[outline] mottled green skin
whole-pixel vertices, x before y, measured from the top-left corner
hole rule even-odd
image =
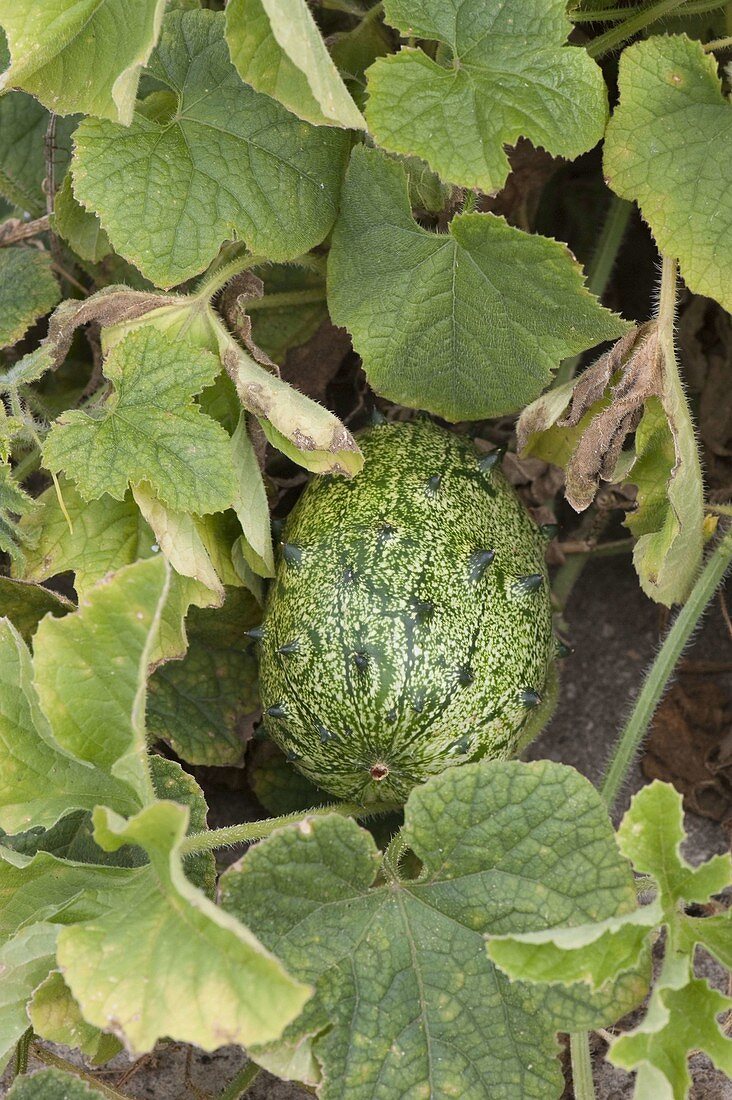
[[[366,458],[364,470],[353,479],[313,478],[288,520],[276,576],[267,602],[261,643],[260,682],[267,731],[307,777],[337,796],[358,800],[403,800],[414,785],[449,766],[485,757],[508,758],[534,733],[546,707],[523,693],[547,694],[554,654],[550,601],[542,536],[498,468],[482,469],[473,444],[426,421],[407,424],[383,424],[364,433],[359,441]],[[535,579],[528,587],[520,581],[529,575]],[[485,550],[495,551],[487,564]]]

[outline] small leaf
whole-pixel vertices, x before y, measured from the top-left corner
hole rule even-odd
[[[58,303],[60,296],[59,286],[51,269],[51,258],[49,254],[35,249],[20,247],[0,247],[0,348],[14,344],[23,336],[32,323],[50,311]]]
[[[580,269],[564,246],[547,238],[526,234],[490,214],[462,214],[451,220],[448,234],[425,231],[414,222],[409,207],[405,175],[402,167],[379,152],[360,147],[352,155],[328,264],[328,298],[333,321],[350,330],[372,387],[391,400],[435,413],[451,421],[488,417],[514,411],[537,396],[550,380],[561,359],[625,332],[628,326],[618,317],[603,308],[584,286]]]
[[[51,925],[39,923],[20,931],[16,937],[0,948],[0,972],[2,979],[0,986],[0,1073],[4,1067],[15,1045],[29,1027],[26,1005],[34,990],[46,977],[55,964],[55,952],[57,929]]]
[[[226,9],[226,35],[233,62],[242,79],[256,89],[277,99],[296,115],[316,125],[328,125],[365,130],[365,122],[349,95],[327,50],[305,0],[231,0]]]
[[[310,994],[308,987],[288,977],[279,962],[242,926],[189,885],[182,871],[178,849],[186,827],[186,811],[170,802],[156,802],[128,821],[100,808],[95,814],[96,841],[111,850],[131,841],[144,847],[152,861],[132,877],[126,890],[120,892],[116,907],[96,919],[65,927],[59,934],[58,958],[66,980],[87,1021],[124,1039],[129,1049],[137,1054],[150,1050],[161,1036],[213,1050],[228,1043],[248,1044],[273,1040],[301,1009]],[[151,975],[164,976],[164,988],[149,989]]]
[[[191,610],[187,622],[189,648],[184,660],[167,663],[155,673],[148,685],[147,727],[151,736],[167,741],[179,757],[192,764],[238,766],[242,765],[251,716],[258,708],[256,659],[250,652],[245,632],[259,621],[260,612],[250,595],[240,589],[230,589],[223,608],[215,610]]]
[[[231,441],[232,460],[237,486],[234,507],[243,531],[242,552],[249,566],[260,576],[273,577],[275,572],[270,525],[269,507],[264,484],[255,452],[248,433],[246,418],[242,413]]]
[[[93,213],[86,210],[76,201],[71,185],[71,177],[67,173],[55,197],[53,219],[53,226],[55,230],[78,256],[92,263],[97,263],[112,251],[107,235],[102,230],[98,219]]]
[[[606,90],[600,69],[584,50],[565,45],[572,25],[567,18],[565,0],[488,0],[466,16],[459,3],[436,0],[385,0],[385,19],[404,34],[443,43],[445,61],[434,60],[420,49],[404,48],[397,54],[376,61],[368,73],[367,123],[377,143],[394,152],[422,157],[444,180],[492,193],[501,189],[510,170],[505,148],[524,136],[553,154],[574,159],[601,140],[607,115]]]
[[[680,853],[681,844],[685,838],[681,795],[670,785],[656,780],[637,793],[622,821],[617,834],[618,844],[624,855],[632,861],[636,871],[652,875],[658,884],[664,909],[670,914],[675,914],[679,901],[702,903],[732,884],[732,857],[729,853],[715,856],[695,869],[683,859]]]
[[[116,388],[95,416],[81,411],[65,412],[56,422],[44,443],[44,462],[51,471],[63,472],[77,483],[80,492],[87,500],[106,493],[122,501],[128,484],[146,480],[152,485],[163,502],[180,511],[204,513],[225,509],[233,499],[233,478],[228,456],[228,437],[224,430],[195,405],[191,398],[213,380],[219,368],[214,357],[202,351],[192,362],[189,350],[181,342],[169,343],[156,329],[146,327],[130,334],[109,353],[104,365],[105,374]]]
[[[8,618],[26,641],[30,641],[44,615],[48,614],[59,617],[75,610],[75,606],[70,600],[35,583],[0,576],[0,618]]]
[[[128,129],[103,120],[86,119],[76,132],[73,176],[75,197],[96,213],[116,250],[159,286],[172,286],[206,269],[224,239],[241,238],[255,252],[276,260],[289,259],[313,247],[326,236],[334,220],[347,138],[334,129],[316,129],[292,116],[275,101],[243,85],[230,61],[224,36],[224,13],[194,11],[171,13],[165,20],[161,41],[150,63],[150,74],[165,88],[171,104],[161,117],[155,117],[154,105],[144,101]],[[140,207],[139,196],[147,193],[151,200]],[[133,219],[126,216],[131,206],[138,211]]]
[[[40,6],[33,0],[0,0],[0,21],[6,32],[11,54],[11,66],[0,78],[0,88],[22,88],[36,96],[49,110],[59,114],[84,113],[117,120],[126,125],[131,121],[141,68],[147,61],[158,35],[165,6],[164,0],[138,0],[131,6],[124,0],[93,0],[80,4],[75,0],[55,0]]]
[[[657,1100],[662,1095],[674,1100],[686,1100],[692,1083],[687,1064],[689,1054],[698,1050],[707,1054],[717,1068],[728,1077],[732,1076],[732,1041],[717,1023],[716,1017],[732,1008],[732,999],[711,988],[705,980],[695,979],[679,989],[662,988],[658,993],[661,1010],[656,1019],[650,1022],[650,1013],[643,1025],[613,1041],[608,1057],[614,1065],[630,1070],[638,1069],[635,1100]],[[663,1085],[663,1094],[658,1088]]]
[[[85,1021],[62,976],[58,971],[53,971],[36,989],[28,1006],[28,1016],[33,1027],[35,1034],[46,1040],[81,1051],[96,1065],[102,1064],[119,1053],[122,1048],[118,1039],[101,1031]],[[60,1100],[67,1100],[67,1094],[61,1094]]]
[[[29,1076],[23,1076],[16,1078],[7,1094],[7,1100],[105,1100],[106,1095],[88,1084],[72,1073],[68,1073],[55,1069],[46,1069]]]
[[[301,1074],[313,1074],[313,1056],[322,1067],[322,1100],[359,1100],[376,1095],[490,1096],[499,1080],[508,1094],[544,1100],[559,1096],[564,1085],[556,1061],[557,1002],[528,986],[508,983],[492,966],[482,945],[485,931],[532,931],[568,918],[578,923],[632,910],[634,895],[629,868],[619,857],[604,807],[594,789],[572,769],[545,762],[530,764],[492,762],[454,768],[412,791],[405,810],[405,841],[424,865],[420,878],[374,885],[380,861],[371,835],[350,820],[334,816],[310,819],[278,832],[255,847],[221,879],[223,905],[242,915],[296,976],[316,984],[316,996],[281,1044],[253,1050],[255,1060],[280,1067],[293,1056]],[[575,984],[575,1003],[562,1006],[572,1026],[592,1008],[592,998]],[[615,1019],[620,1005],[606,1005],[600,1015]]]
[[[608,183],[619,196],[637,201],[662,253],[678,258],[683,277],[691,291],[717,299],[728,310],[732,310],[732,290],[729,277],[732,260],[732,189],[729,185],[729,146],[732,139],[732,108],[723,91],[715,57],[698,42],[681,35],[656,35],[623,50],[619,72],[620,101],[610,122],[605,140],[604,167]],[[677,134],[684,133],[684,141],[679,145]]]

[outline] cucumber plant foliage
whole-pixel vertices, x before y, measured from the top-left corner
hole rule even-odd
[[[488,471],[516,416],[517,451],[565,470],[564,498],[577,512],[592,507],[604,481],[635,500],[625,518],[640,586],[667,607],[698,597],[705,541],[712,537],[698,441],[674,334],[681,289],[732,309],[732,175],[728,13],[722,3],[613,6],[590,0],[328,0],[0,0],[0,1069],[15,1077],[6,1095],[23,1100],[108,1096],[70,1063],[26,1075],[25,1053],[48,1041],[80,1052],[92,1067],[171,1039],[210,1051],[232,1042],[277,1076],[305,1083],[327,1100],[387,1100],[402,1096],[558,1100],[564,1089],[558,1035],[572,1033],[574,1060],[586,1029],[611,1027],[648,998],[632,1026],[614,1030],[607,1059],[635,1075],[636,1100],[683,1100],[692,1085],[687,1055],[702,1050],[721,1073],[732,1075],[732,1046],[722,1022],[732,1003],[697,970],[700,950],[730,968],[729,857],[690,867],[678,852],[683,836],[680,796],[660,782],[639,792],[616,831],[600,792],[568,765],[480,757],[453,765],[378,806],[336,802],[263,737],[256,645],[268,592],[297,557],[274,533],[307,476],[328,479],[345,501],[364,464],[358,433],[374,400],[390,420],[426,413],[478,442]],[[633,232],[652,240],[662,278],[650,315],[623,314],[621,237],[631,203],[638,207]],[[228,767],[274,817],[212,831],[197,765]],[[259,840],[220,876],[212,851],[231,842]],[[654,979],[650,951],[663,935],[663,963]],[[587,1100],[592,1090],[575,1065],[576,1097]],[[563,193],[577,193],[590,181],[566,218]]]

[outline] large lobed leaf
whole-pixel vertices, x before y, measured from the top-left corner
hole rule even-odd
[[[584,286],[581,270],[565,247],[556,241],[524,233],[491,214],[462,214],[452,219],[447,235],[430,232],[417,225],[410,211],[405,173],[399,164],[374,150],[359,147],[352,153],[328,265],[328,301],[334,322],[350,330],[372,387],[390,400],[429,411],[450,420],[478,419],[515,411],[542,392],[562,358],[624,333],[628,326],[621,319],[603,308]]]
[[[554,154],[573,158],[595,145],[602,136],[607,115],[606,90],[600,69],[584,50],[565,45],[571,27],[563,0],[385,0],[385,18],[405,35],[439,42],[435,60],[421,49],[403,48],[398,54],[377,60],[368,72],[367,125],[378,143],[391,151],[420,156],[444,179],[491,193],[500,190],[509,174],[509,162],[504,148],[523,136]]]
[[[86,119],[76,132],[72,172],[75,196],[89,209],[95,211],[114,248],[159,286],[172,286],[204,270],[224,240],[240,236],[255,252],[276,260],[292,258],[323,240],[333,223],[346,148],[346,136],[331,128],[317,129],[291,115],[275,101],[243,84],[231,63],[225,41],[223,12],[171,12],[165,20],[161,39],[150,64],[150,73],[162,88],[144,101],[127,129],[103,119]]]
[[[616,1017],[642,995],[645,981],[637,974],[601,1002],[580,994],[537,996],[525,986],[509,984],[489,963],[483,945],[484,932],[545,927],[563,913],[563,920],[599,919],[635,909],[630,870],[618,853],[604,808],[594,789],[572,769],[546,762],[528,765],[515,762],[470,764],[440,775],[412,793],[406,807],[405,841],[424,864],[418,879],[374,883],[380,861],[371,835],[342,817],[310,819],[272,835],[222,876],[223,906],[246,920],[295,975],[316,985],[316,996],[279,1044],[253,1052],[259,1062],[313,1083],[322,1073],[321,1097],[384,1100],[395,1095],[523,1098],[549,1100],[562,1092],[554,1031],[578,1028]]]
[[[609,125],[605,142],[604,167],[608,183],[620,196],[637,201],[662,253],[677,258],[686,283],[692,291],[717,299],[728,310],[732,309],[732,286],[729,275],[732,264],[732,192],[729,169],[729,148],[732,141],[732,107],[724,94],[714,55],[704,52],[702,44],[681,35],[651,37],[624,50],[620,62],[619,78],[620,100]]]

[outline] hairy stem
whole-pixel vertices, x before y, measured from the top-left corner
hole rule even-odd
[[[601,298],[607,287],[628,223],[633,208],[633,204],[614,195],[611,200],[601,233],[587,270],[587,287],[592,293]],[[573,378],[581,361],[580,355],[564,360],[560,365],[552,385],[555,388]]]
[[[236,275],[262,263],[266,262],[263,257],[250,254],[244,250],[242,245],[242,251],[234,250],[231,258],[219,264],[214,263],[213,267],[201,278],[192,296],[198,299],[207,301],[211,299]]]
[[[687,601],[681,609],[666,636],[646,678],[629,719],[619,738],[601,790],[608,807],[612,807],[621,789],[671,675],[679,658],[732,561],[732,529],[727,531],[717,544],[698,579]]]
[[[401,808],[400,804],[383,802],[366,806],[353,803],[335,803],[316,807],[303,811],[263,820],[243,823],[227,827],[195,833],[186,837],[181,846],[181,854],[185,855],[248,842],[265,838],[280,827],[295,824],[313,816],[323,816],[334,814],[361,819],[386,813]]]
[[[659,0],[653,5],[636,13],[628,19],[589,42],[586,48],[589,55],[593,58],[597,59],[619,47],[643,29],[679,8],[683,6],[683,0]]]
[[[703,45],[704,52],[712,52],[718,50],[726,50],[732,48],[732,36],[728,36],[718,39],[712,40]]]
[[[589,1035],[586,1031],[570,1034],[570,1049],[572,1069],[573,1090],[575,1100],[595,1100],[595,1095],[589,1043]]]
[[[216,1100],[240,1100],[254,1081],[261,1071],[261,1067],[250,1061],[238,1072],[229,1084],[219,1096]]]
[[[649,4],[635,8],[606,7],[602,8],[574,10],[568,14],[574,24],[593,22],[620,22],[632,16],[638,15],[650,10]],[[682,16],[711,12],[723,6],[724,0],[686,0],[678,14]]]

